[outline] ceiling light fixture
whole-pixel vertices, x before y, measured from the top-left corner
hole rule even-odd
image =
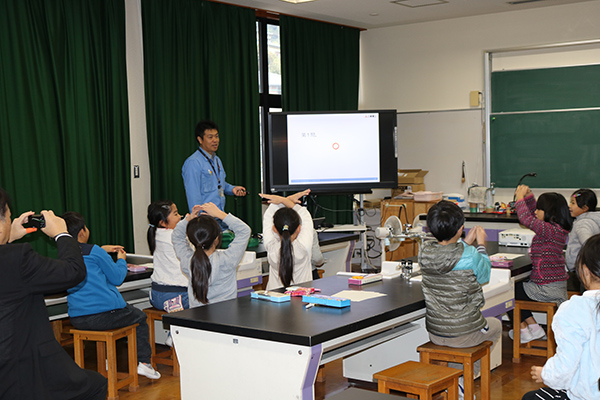
[[[296,4],[315,1],[317,0],[279,0],[284,2]]]
[[[427,6],[438,5],[448,3],[448,1],[446,0],[395,0],[390,2],[390,3],[404,6],[412,8],[422,7]]]
[[[536,2],[541,1],[545,1],[543,0],[519,0],[515,1],[508,1],[507,4],[513,5],[517,5],[522,4]]]

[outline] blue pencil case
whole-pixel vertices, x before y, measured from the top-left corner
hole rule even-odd
[[[251,298],[279,303],[282,302],[290,301],[290,295],[282,293],[269,291],[265,290],[261,290],[259,291],[255,291],[251,293]]]
[[[306,295],[302,297],[302,301],[304,302],[333,307],[339,308],[348,307],[352,304],[350,299],[318,294],[314,294],[312,295]]]

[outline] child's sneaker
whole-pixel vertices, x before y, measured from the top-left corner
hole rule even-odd
[[[464,375],[462,375],[459,377],[459,381],[458,385],[459,387],[458,392],[458,396],[459,400],[464,400]]]
[[[138,375],[142,375],[150,379],[159,379],[162,375],[157,371],[149,364],[148,364],[140,362],[139,361],[137,369]]]
[[[547,339],[546,334],[544,330],[540,325],[536,324],[531,324],[533,325],[529,325],[529,329],[534,340],[542,339],[541,340]]]
[[[521,344],[524,344],[536,339],[533,336],[528,327],[520,330],[520,340]],[[514,333],[512,329],[509,331],[509,335],[510,339],[514,340]]]
[[[531,333],[530,329],[528,327],[524,329],[521,329],[520,334],[520,342],[523,344],[527,343],[535,339]]]

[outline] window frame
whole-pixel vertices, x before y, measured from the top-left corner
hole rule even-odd
[[[257,31],[258,37],[259,67],[259,109],[261,125],[261,142],[263,145],[261,149],[262,157],[262,187],[264,193],[269,193],[269,178],[266,173],[266,166],[270,161],[267,154],[263,151],[264,145],[268,139],[269,125],[268,114],[270,109],[277,108],[282,109],[282,94],[269,94],[268,47],[267,25],[275,25],[279,26],[279,20],[278,16],[272,14],[262,13],[257,10]]]

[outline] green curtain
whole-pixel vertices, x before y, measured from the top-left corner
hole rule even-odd
[[[90,242],[102,244],[123,244],[127,250],[133,251],[133,231],[131,217],[129,130],[125,54],[125,14],[123,0],[3,0],[0,4],[0,183],[13,197],[12,214],[16,216],[27,210],[53,209],[57,215],[71,210],[83,213],[91,232]],[[55,254],[55,249],[43,233],[35,233],[28,238],[42,254]]]
[[[280,20],[282,68],[282,102],[284,111],[337,111],[358,109],[359,65],[359,43],[360,33],[358,29],[281,15]],[[337,212],[327,211],[322,208],[315,210],[311,206],[315,216],[325,216],[327,221],[334,223],[352,223],[352,199],[346,195],[337,196],[318,196],[317,201],[320,206]]]
[[[246,221],[256,231],[261,231],[260,178],[260,154],[257,44],[255,10],[199,0],[142,0],[142,20],[143,24],[147,126],[153,200],[169,199],[175,202],[182,213],[188,209],[181,173],[182,164],[198,147],[194,132],[195,124],[202,119],[214,120],[219,126],[220,144],[218,154],[223,162],[229,184],[246,186],[249,195],[245,198],[227,197],[226,210]]]

